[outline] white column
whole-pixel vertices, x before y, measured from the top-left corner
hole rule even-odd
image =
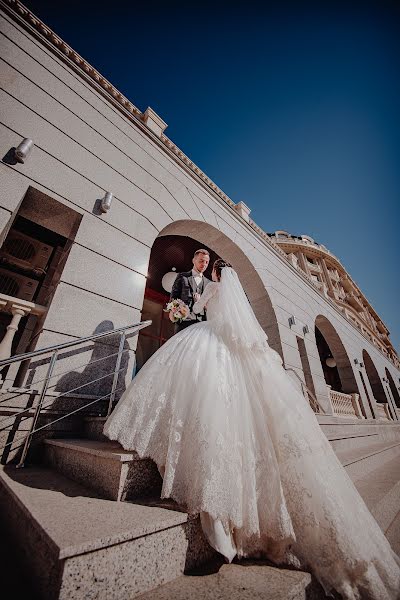
[[[356,415],[357,415],[358,418],[363,419],[364,419],[364,417],[362,413],[359,401],[359,394],[355,393],[352,393],[351,395],[353,407]]]
[[[12,343],[16,332],[18,329],[19,323],[22,317],[29,313],[30,309],[20,306],[16,304],[12,304],[11,308],[12,318],[11,322],[8,326],[5,334],[2,341],[0,343],[0,361],[11,357],[11,353]]]

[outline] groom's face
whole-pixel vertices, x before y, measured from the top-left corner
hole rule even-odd
[[[193,257],[193,264],[197,271],[202,273],[207,269],[209,262],[210,258],[208,255],[204,254],[198,254]]]

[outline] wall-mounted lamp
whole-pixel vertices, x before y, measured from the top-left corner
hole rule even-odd
[[[330,357],[327,357],[325,362],[328,367],[333,368],[337,366],[337,364],[335,360],[332,356],[328,356]]]
[[[161,282],[163,289],[169,293],[171,293],[174,282],[177,276],[176,269],[176,267],[172,267],[171,271],[166,273],[163,277]]]
[[[291,326],[296,324],[295,318],[294,316],[290,316],[288,319],[289,326],[291,327]]]
[[[359,365],[361,369],[362,367],[363,369],[364,365],[361,361]]]
[[[309,333],[309,329],[308,325],[304,325],[303,327],[303,331],[304,335],[308,333]]]
[[[25,159],[28,157],[32,150],[34,146],[34,142],[30,139],[28,138],[24,138],[22,142],[16,147],[14,152],[16,160],[21,163],[24,163]]]
[[[100,210],[104,213],[108,212],[108,211],[111,207],[111,203],[113,198],[113,194],[110,192],[106,192],[104,198],[101,199],[100,208]]]
[[[354,359],[354,364],[356,364],[356,366],[359,362],[357,358]]]

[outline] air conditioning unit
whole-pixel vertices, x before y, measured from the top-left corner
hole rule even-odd
[[[33,269],[44,270],[48,263],[53,251],[53,247],[16,230],[11,229],[8,234],[0,251],[0,263],[2,259],[9,264],[14,265],[23,269]]]
[[[21,275],[0,267],[0,293],[13,297],[29,301],[32,301],[33,298],[40,282],[23,275]]]

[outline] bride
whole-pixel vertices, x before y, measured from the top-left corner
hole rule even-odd
[[[266,335],[256,319],[237,276],[231,265],[219,259],[213,264],[212,281],[192,309],[198,313],[206,307],[208,320],[189,327],[172,337],[151,357],[126,390],[104,428],[105,435],[129,450],[136,450],[140,457],[152,457],[163,477],[162,497],[172,497],[190,513],[200,513],[202,527],[211,545],[230,561],[235,557],[264,556],[278,564],[288,563],[313,572],[328,594],[335,590],[345,599],[393,600],[400,597],[400,562],[339,461],[322,431],[311,408],[285,371],[280,356],[268,346]]]

